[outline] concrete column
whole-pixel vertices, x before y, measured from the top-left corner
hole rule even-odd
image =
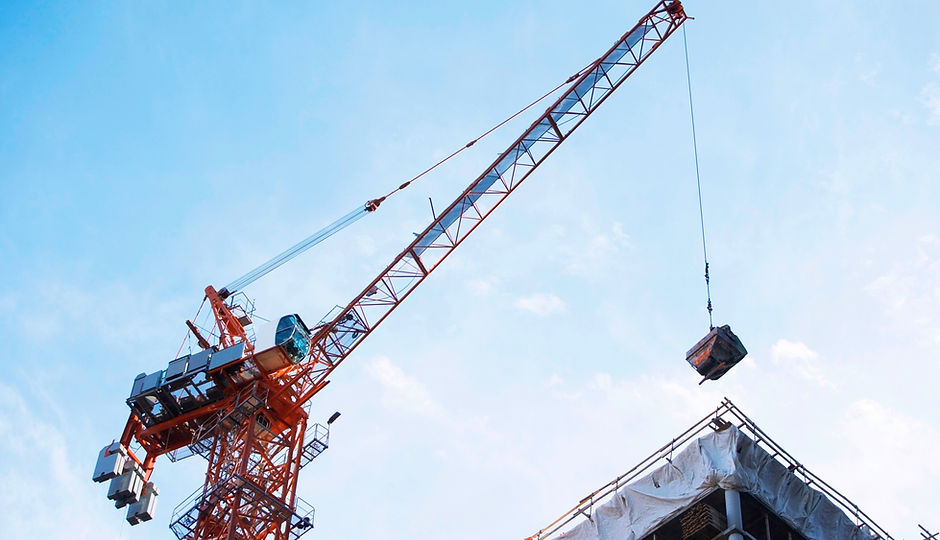
[[[741,508],[740,495],[738,491],[729,489],[724,491],[727,520],[728,528],[733,527],[743,531],[743,524]],[[739,533],[733,533],[729,536],[729,540],[744,540],[743,535]]]

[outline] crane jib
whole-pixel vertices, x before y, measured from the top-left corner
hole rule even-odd
[[[661,0],[656,6],[575,79],[570,88],[560,97],[436,218],[355,298],[330,321],[321,327],[311,349],[311,361],[302,366],[312,381],[324,380],[358,345],[432,271],[546,158],[687,19],[680,3]]]
[[[433,225],[429,230],[420,236],[414,250],[419,256],[432,245],[469,209],[509,171],[513,170],[520,159],[530,155],[530,150],[539,142],[549,142],[557,145],[574,127],[565,132],[561,129],[569,119],[565,118],[576,105],[586,100],[596,106],[600,97],[609,93],[618,82],[608,79],[608,73],[630,53],[629,63],[636,64],[643,55],[642,46],[638,52],[633,50],[654,26],[642,23],[617,44],[610,53],[601,59],[564,95],[552,105],[514,145],[502,153],[494,165],[472,185],[471,190],[447,210]],[[584,112],[573,113],[583,117]]]

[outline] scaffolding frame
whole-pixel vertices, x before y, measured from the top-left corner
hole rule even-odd
[[[610,482],[581,499],[579,503],[547,526],[525,540],[545,540],[557,538],[556,533],[561,533],[564,527],[580,516],[591,519],[594,507],[605,502],[620,489],[654,468],[671,462],[672,455],[691,441],[700,437],[709,430],[720,431],[732,424],[752,439],[760,447],[795,474],[802,477],[803,482],[821,492],[847,515],[853,517],[858,528],[867,527],[878,540],[895,540],[889,534],[848,498],[812,472],[774,441],[725,396],[717,408],[633,467]],[[723,535],[735,532],[728,529]]]

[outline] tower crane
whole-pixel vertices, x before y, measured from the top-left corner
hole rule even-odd
[[[570,86],[443,211],[438,214],[356,297],[311,328],[296,314],[285,315],[278,322],[273,336],[254,336],[251,330],[253,306],[239,288],[285,261],[291,250],[227,288],[205,287],[205,302],[209,307],[214,328],[206,335],[189,320],[187,326],[202,350],[172,360],[164,370],[136,377],[128,401],[130,414],[121,437],[101,450],[92,480],[109,483],[108,496],[118,508],[127,507],[127,520],[132,524],[152,519],[158,491],[150,479],[157,457],[165,454],[173,461],[198,453],[209,463],[203,485],[172,514],[170,528],[179,540],[294,540],[309,531],[313,524],[313,509],[298,496],[298,472],[329,446],[329,429],[338,412],[324,426],[310,421],[308,402],[328,384],[330,375],[418,285],[667,39],[688,19],[679,0],[661,0],[592,64],[568,80]],[[378,209],[385,197],[366,202],[336,228]],[[306,243],[319,241],[317,234]]]

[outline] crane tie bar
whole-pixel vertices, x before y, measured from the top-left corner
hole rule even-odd
[[[514,119],[518,116],[553,94],[564,86],[573,82],[586,70],[590,68],[599,62],[600,57],[582,68],[563,82],[541,96],[472,140],[467,143],[462,147],[437,162],[379,199],[376,199],[370,202],[376,201],[381,202],[387,198],[406,188],[412,183],[421,178],[430,172],[467,149],[471,147],[477,142],[495,131]],[[374,205],[377,209],[378,204]]]
[[[223,299],[238,291],[331,236],[350,225],[365,215],[376,211],[386,199],[410,186],[411,184],[470,147],[556,92],[564,86],[576,80],[586,70],[596,65],[602,59],[598,58],[590,63],[549,91],[453,152],[383,196],[369,201],[278,255],[222,288],[219,293]]]

